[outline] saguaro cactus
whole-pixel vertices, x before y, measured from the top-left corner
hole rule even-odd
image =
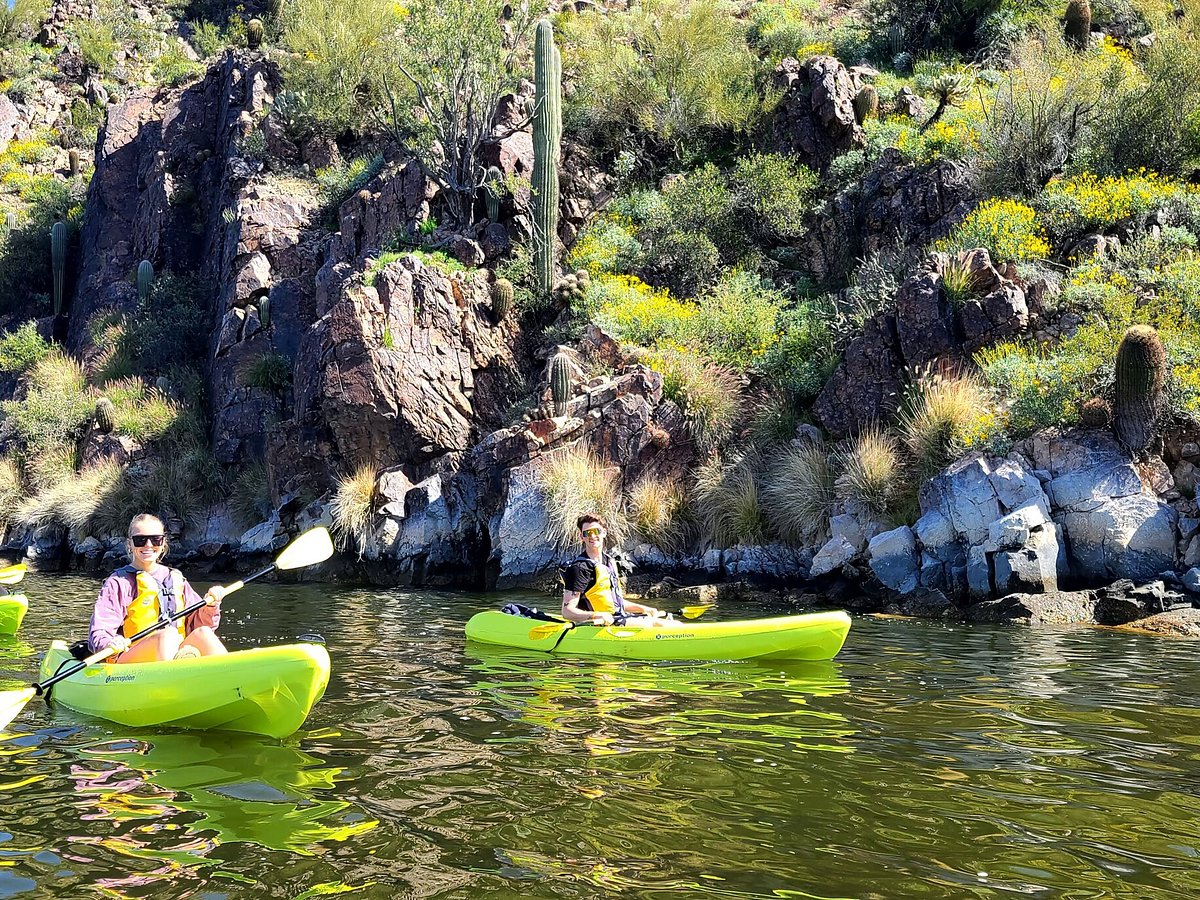
[[[1113,405],[1113,424],[1116,437],[1131,451],[1137,453],[1145,450],[1154,438],[1159,413],[1162,408],[1167,364],[1166,352],[1156,330],[1150,326],[1136,325],[1128,329],[1117,351],[1115,370],[1115,401]]]
[[[1078,50],[1086,49],[1090,39],[1092,19],[1092,12],[1090,0],[1069,0],[1064,17],[1064,29],[1066,41]]]
[[[107,434],[113,432],[115,425],[115,407],[112,401],[106,397],[101,397],[96,402],[94,416],[96,424],[100,431]]]
[[[493,319],[498,324],[505,318],[511,308],[514,296],[514,287],[508,279],[498,278],[491,286],[490,290],[492,302]]]
[[[534,165],[531,181],[534,238],[533,257],[537,290],[544,296],[549,295],[554,285],[555,263],[555,248],[557,232],[559,192],[558,169],[562,129],[561,110],[561,59],[554,43],[552,26],[549,19],[542,19],[536,27],[534,49],[535,109],[533,123]]]
[[[551,396],[554,406],[555,416],[560,417],[566,415],[568,401],[570,397],[570,362],[566,354],[559,352],[551,359],[549,369]]]
[[[250,49],[258,49],[262,44],[265,34],[264,24],[260,18],[251,18],[247,24],[246,29],[247,44]]]
[[[6,214],[2,230],[0,230],[0,241],[6,240],[17,227],[17,217],[15,213],[11,212]]]
[[[259,303],[259,314],[260,322],[263,328],[269,328],[270,324],[270,302],[268,296],[263,296]]]
[[[70,177],[74,178],[79,176],[80,172],[80,155],[78,149],[72,147],[68,152],[68,165]]]
[[[137,271],[137,288],[139,301],[143,306],[148,302],[149,294],[153,284],[155,275],[153,265],[147,260],[142,260],[139,264]]]
[[[504,175],[498,167],[492,166],[487,169],[482,187],[488,218],[492,223],[499,222],[501,202],[501,189],[500,184]]]
[[[68,236],[66,224],[60,221],[53,225],[50,232],[51,244],[51,255],[53,279],[53,310],[55,317],[62,313],[64,293],[65,272]]]

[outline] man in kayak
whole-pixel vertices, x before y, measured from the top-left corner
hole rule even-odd
[[[115,663],[128,663],[185,658],[228,653],[215,632],[220,620],[219,605],[225,589],[219,586],[211,587],[204,598],[207,604],[178,622],[166,625],[131,647],[128,637],[201,599],[179,571],[160,564],[169,549],[163,523],[155,516],[143,514],[134,517],[129,526],[126,546],[131,562],[111,574],[102,587],[90,623],[89,643],[93,652],[109,647],[116,647]]]
[[[577,523],[584,551],[562,571],[563,590],[562,616],[572,623],[597,625],[628,624],[659,625],[670,624],[658,609],[626,600],[623,595],[615,562],[604,550],[607,523],[597,513],[586,513],[578,518]]]

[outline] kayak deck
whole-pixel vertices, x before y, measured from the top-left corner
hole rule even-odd
[[[297,731],[326,689],[331,665],[325,648],[315,644],[294,644],[237,651],[225,655],[146,663],[93,665],[52,687],[50,700],[76,711],[129,726],[238,731],[280,738]],[[64,641],[54,641],[41,664],[41,680],[54,676],[61,664],[75,662]]]
[[[28,605],[27,598],[22,594],[0,595],[0,634],[11,635],[17,632],[27,611]]]
[[[571,628],[567,623],[542,621],[494,611],[479,612],[465,625],[468,640],[516,648],[566,654],[577,654],[649,660],[713,660],[762,659],[828,660],[836,656],[844,642],[852,620],[841,610],[765,619],[702,623],[679,621],[667,626],[632,625],[599,627],[582,625]]]

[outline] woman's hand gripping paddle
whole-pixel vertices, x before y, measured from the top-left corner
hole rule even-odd
[[[328,530],[318,526],[298,536],[278,555],[272,564],[244,579],[225,587],[223,597],[276,569],[285,570],[300,568],[326,560],[333,554],[333,547]],[[96,663],[108,658],[117,650],[108,646],[40,683],[19,691],[0,692],[0,731],[6,728],[34,696],[41,695],[53,685]],[[206,604],[207,600],[201,600],[142,630],[129,639],[131,645],[161,628],[191,614]]]

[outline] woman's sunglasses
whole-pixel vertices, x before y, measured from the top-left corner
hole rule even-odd
[[[166,537],[162,534],[152,535],[141,534],[143,535],[133,535],[130,539],[135,547],[145,547],[148,543],[154,547],[161,547]]]

